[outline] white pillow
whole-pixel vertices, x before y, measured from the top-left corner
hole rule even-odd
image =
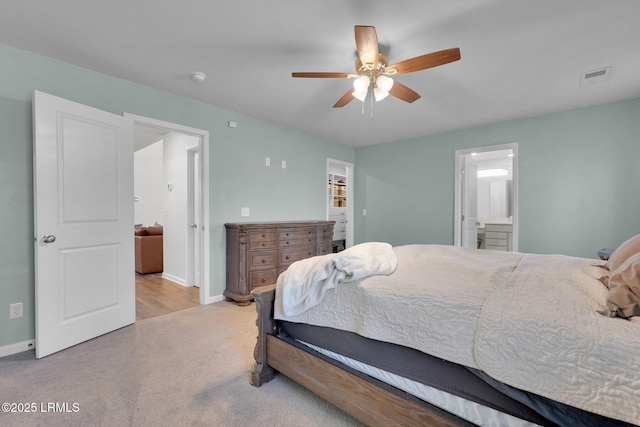
[[[640,316],[640,252],[631,256],[609,276],[608,285],[610,290],[608,294],[606,303],[611,315],[615,315],[626,318],[634,316]]]
[[[607,268],[612,272],[618,268],[631,256],[637,253],[640,253],[640,233],[628,239],[624,242],[617,248],[614,251],[609,258],[605,266]]]

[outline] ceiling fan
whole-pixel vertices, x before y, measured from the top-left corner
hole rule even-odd
[[[405,74],[446,64],[460,59],[460,48],[454,48],[425,54],[390,65],[387,56],[380,53],[375,26],[355,26],[355,38],[358,56],[355,62],[356,73],[324,72],[293,72],[291,77],[312,78],[355,78],[354,89],[350,89],[335,103],[334,108],[343,107],[354,98],[364,101],[370,89],[377,102],[383,99],[390,94],[410,104],[420,98],[419,94],[401,83],[393,80],[390,76]]]

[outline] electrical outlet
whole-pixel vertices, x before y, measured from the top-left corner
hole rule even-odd
[[[17,303],[10,304],[10,309],[9,318],[11,319],[22,318],[23,316],[23,304],[24,303],[21,302]]]

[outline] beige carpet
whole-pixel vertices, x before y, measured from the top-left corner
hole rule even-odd
[[[240,307],[228,302],[220,302],[145,320],[39,360],[35,359],[33,350],[0,359],[0,401],[25,405],[36,411],[29,413],[0,413],[0,426],[173,426],[184,425],[207,426],[360,426],[359,422],[281,375],[258,389],[248,383],[257,331],[255,305]]]

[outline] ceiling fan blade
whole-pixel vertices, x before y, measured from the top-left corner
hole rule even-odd
[[[339,108],[344,106],[349,103],[353,98],[354,100],[353,93],[353,89],[349,89],[334,105],[333,108]]]
[[[391,65],[386,68],[387,73],[392,74],[404,74],[426,69],[442,65],[459,60],[461,57],[459,48],[453,48],[419,56]],[[392,69],[396,69],[396,73],[393,73]]]
[[[408,87],[396,81],[395,81],[389,93],[394,96],[406,102],[411,103],[415,101],[420,98],[420,95]]]
[[[291,77],[314,78],[348,78],[354,75],[351,73],[329,72],[293,72]]]
[[[355,38],[358,55],[362,64],[366,67],[369,63],[374,67],[378,65],[379,50],[378,41],[375,27],[371,26],[355,26]]]

